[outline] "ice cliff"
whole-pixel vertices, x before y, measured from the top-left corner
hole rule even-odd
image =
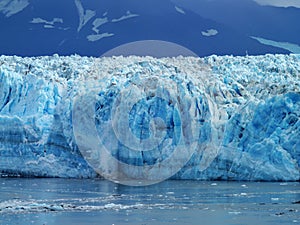
[[[93,120],[98,134],[102,139],[103,145],[114,158],[128,165],[139,166],[145,165],[162,167],[166,170],[176,167],[176,162],[171,160],[162,165],[163,160],[177,153],[179,160],[184,158],[185,153],[190,156],[183,166],[172,178],[176,179],[261,180],[268,181],[286,180],[291,181],[300,180],[300,55],[274,55],[235,57],[229,56],[212,56],[204,58],[182,57],[172,58],[128,57],[93,58],[76,56],[62,57],[56,55],[47,57],[25,58],[10,56],[0,56],[0,174],[13,176],[62,177],[97,177],[93,163],[87,162],[80,149],[85,140],[77,141],[89,133],[83,129],[86,121],[82,117],[90,101],[85,95],[91,90],[97,91]],[[182,139],[186,147],[174,152]],[[123,173],[132,173],[130,169],[124,169]],[[74,125],[81,128],[74,133]],[[107,163],[104,158],[97,163]],[[78,98],[84,97],[78,104]],[[118,119],[112,120],[112,115]]]

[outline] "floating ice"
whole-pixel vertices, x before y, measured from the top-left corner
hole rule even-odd
[[[276,180],[294,181],[300,179],[300,55],[271,55],[238,57],[226,56],[222,57],[212,56],[204,58],[182,57],[157,59],[150,57],[124,57],[92,58],[76,56],[62,57],[55,55],[50,57],[24,58],[13,56],[0,56],[0,170],[2,174],[28,176],[53,177],[95,177],[97,174],[91,166],[93,160],[102,165],[108,162],[95,152],[91,151],[89,165],[83,156],[77,142],[73,127],[76,122],[72,116],[76,99],[84,93],[97,90],[94,123],[99,136],[111,156],[127,165],[140,166],[147,165],[149,169],[158,164],[167,175],[169,169],[175,171],[186,155],[193,151],[191,157],[173,177],[175,179],[263,180],[267,181]],[[142,97],[136,101],[128,99],[129,107],[122,105],[124,112],[115,107],[119,105],[118,101],[134,96],[139,92]],[[191,149],[180,148],[177,162],[170,160],[166,165],[164,160],[173,156],[182,140]],[[145,179],[144,174],[120,168],[124,174]],[[112,120],[111,115],[117,115],[123,120]],[[144,151],[137,146],[139,140]],[[90,136],[86,143],[94,140]]]

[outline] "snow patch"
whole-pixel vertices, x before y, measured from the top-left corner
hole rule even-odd
[[[179,6],[175,6],[175,10],[180,13],[182,14],[186,14],[184,10],[183,9],[178,7]]]
[[[53,18],[52,20],[48,20],[50,21],[37,17],[39,18],[33,18],[30,22],[30,23],[37,24],[42,24],[45,29],[52,29],[56,28],[60,30],[67,30],[70,28],[68,27],[58,27],[57,24],[63,24],[63,19],[61,18]]]
[[[97,34],[99,33],[99,29],[98,28],[104,24],[108,23],[108,18],[106,17],[104,18],[96,18],[93,22],[93,26],[92,30],[96,32]]]
[[[300,8],[300,4],[299,0],[253,0],[256,2],[261,5],[268,5],[278,7],[293,7]]]
[[[87,37],[88,41],[95,42],[93,41],[97,41],[104,38],[114,36],[114,35],[113,33],[109,33],[105,32],[107,33],[96,34],[88,35]]]
[[[44,28],[48,29],[52,29],[56,28],[52,25],[47,25],[47,24],[43,26]]]
[[[4,17],[9,17],[20,12],[26,8],[29,4],[29,0],[1,0],[0,3],[0,12],[1,12],[6,16]]]
[[[201,33],[202,35],[207,37],[214,36],[218,34],[218,31],[214,29],[209,29],[206,31],[202,31]]]
[[[86,23],[96,15],[96,12],[91,10],[84,10],[84,9],[80,0],[75,0],[75,3],[78,11],[79,17],[79,25],[77,29],[77,33],[78,32],[86,25]]]
[[[56,23],[63,23],[63,19],[61,18],[53,18],[52,21],[48,21],[44,19],[40,18],[33,18],[31,22],[30,20],[30,23],[41,24],[54,25]]]
[[[265,38],[251,36],[251,38],[256,40],[260,42],[262,44],[271,46],[280,48],[285,49],[291,52],[291,53],[300,54],[300,46],[296,44],[294,44],[287,42],[279,42],[267,39],[263,39]]]
[[[136,14],[132,14],[129,10],[128,12],[127,10],[126,15],[122,16],[121,17],[116,19],[112,19],[111,22],[118,22],[129,19],[130,18],[138,17],[140,15]]]

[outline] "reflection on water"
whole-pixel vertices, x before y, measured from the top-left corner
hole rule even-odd
[[[258,183],[236,182],[211,182],[189,181],[166,181],[157,185],[142,187],[132,187],[115,184],[105,180],[55,179],[22,179],[0,178],[0,224],[112,224],[230,224],[234,225],[243,224],[300,224],[300,212],[300,187],[300,183]]]

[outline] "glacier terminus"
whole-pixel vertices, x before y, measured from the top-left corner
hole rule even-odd
[[[125,57],[105,57],[101,58],[74,56],[50,56],[32,57],[0,56],[0,175],[7,176],[82,178],[91,178],[99,176],[111,176],[116,179],[120,176],[127,179],[161,179],[223,180],[269,181],[300,181],[300,55],[275,55],[269,54],[261,56],[212,56],[201,58],[189,57],[158,58],[133,56]]]

